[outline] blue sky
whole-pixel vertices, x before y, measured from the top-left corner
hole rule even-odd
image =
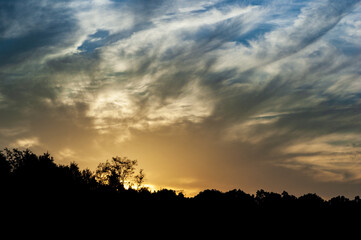
[[[361,53],[361,6],[358,0],[274,1],[246,1],[136,0],[132,1],[88,0],[20,0],[6,1],[0,0],[0,146],[28,148],[52,153],[58,162],[78,161],[81,167],[93,168],[99,163],[115,155],[125,155],[139,160],[148,174],[149,184],[180,189],[190,193],[209,187],[221,189],[240,188],[251,192],[261,188],[279,191],[285,189],[292,193],[319,192],[325,196],[337,194],[359,195],[361,175],[360,143],[361,91],[360,63]]]

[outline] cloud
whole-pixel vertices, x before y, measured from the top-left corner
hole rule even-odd
[[[67,5],[67,1],[26,1],[16,0],[11,2],[1,1],[1,13],[2,19],[0,29],[0,36],[2,40],[0,51],[2,57],[0,62],[0,66],[18,65],[22,62],[41,61],[47,55],[54,54],[58,54],[71,46],[74,35],[71,34],[75,32],[76,26],[72,14]]]
[[[344,160],[344,166],[336,173],[337,166],[321,163],[330,159],[321,160],[323,151],[329,151],[327,155],[339,154],[326,144],[317,145],[320,149],[310,155],[298,151],[303,160],[292,161],[290,156],[284,153],[289,146],[321,141],[319,137],[326,137],[335,132],[341,140],[351,132],[358,132],[357,125],[359,99],[357,79],[359,78],[356,68],[355,55],[351,58],[336,45],[334,39],[338,38],[340,29],[336,25],[342,20],[351,24],[347,17],[354,18],[349,12],[359,6],[357,2],[353,1],[344,5],[338,5],[328,10],[329,5],[325,2],[309,5],[301,10],[294,22],[284,27],[277,28],[252,42],[249,46],[230,44],[224,49],[218,50],[221,59],[221,63],[210,76],[218,76],[218,84],[214,88],[218,90],[218,100],[212,117],[217,120],[219,126],[226,126],[224,138],[228,140],[245,142],[256,144],[272,163],[276,159],[287,162],[287,167],[296,166],[301,162],[313,170],[306,172],[328,180],[342,179],[353,180],[359,179],[358,174],[351,174],[355,161],[349,161],[351,155],[345,154],[339,157],[340,161]],[[224,68],[231,69],[238,67],[238,70],[225,72],[224,79],[219,73]],[[349,139],[348,144],[359,141]],[[326,177],[327,170],[334,172]],[[347,178],[341,177],[343,173],[348,173]],[[347,86],[354,86],[354,90],[350,90]],[[342,146],[345,152],[347,152],[347,146]],[[301,172],[307,168],[298,168]],[[318,164],[323,165],[321,169]]]
[[[34,137],[32,138],[18,139],[14,145],[13,143],[13,146],[18,147],[25,148],[29,148],[33,147],[37,145],[39,145],[39,141],[37,137]]]
[[[2,41],[0,48],[0,144],[15,143],[30,144],[32,139],[57,152],[60,158],[79,156],[91,148],[89,155],[98,156],[133,141],[138,136],[177,131],[208,143],[208,139],[217,139],[221,149],[233,152],[225,162],[238,166],[246,161],[253,166],[262,163],[283,169],[282,171],[295,170],[309,174],[323,180],[356,181],[361,177],[353,170],[355,161],[351,152],[358,152],[358,142],[361,95],[359,64],[361,56],[359,38],[360,14],[359,1],[280,1],[193,1],[185,0],[159,1],[116,1],[104,0],[82,1],[0,1],[0,37]],[[334,144],[344,139],[342,144]]]

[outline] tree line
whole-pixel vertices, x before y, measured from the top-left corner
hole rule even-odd
[[[99,164],[95,171],[87,169],[81,170],[74,161],[68,165],[56,164],[53,157],[48,153],[37,155],[28,149],[24,150],[6,148],[0,152],[0,190],[3,199],[12,199],[16,198],[27,199],[75,199],[79,198],[88,199],[106,199],[114,201],[123,201],[127,200],[138,201],[148,200],[153,201],[175,201],[185,203],[224,203],[246,209],[361,209],[361,201],[358,195],[353,200],[340,195],[326,200],[314,193],[308,193],[298,197],[291,195],[284,191],[280,194],[259,189],[255,194],[249,194],[239,189],[223,192],[213,189],[209,189],[199,192],[195,197],[185,197],[183,193],[170,189],[163,189],[156,191],[151,191],[144,186],[145,174],[143,168],[136,172],[137,161],[124,157],[114,157],[109,161]]]

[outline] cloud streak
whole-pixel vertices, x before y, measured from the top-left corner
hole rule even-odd
[[[89,151],[88,156],[106,156],[105,152],[112,152],[120,146],[127,146],[140,136],[166,136],[173,142],[176,135],[186,139],[190,136],[211,145],[211,139],[218,143],[216,157],[226,148],[224,163],[237,169],[249,163],[250,168],[265,172],[266,178],[272,179],[271,168],[277,168],[281,176],[286,176],[288,171],[296,171],[322,182],[358,182],[361,178],[357,172],[359,159],[361,90],[359,64],[361,56],[360,31],[360,1],[271,1],[191,1],[185,0],[159,1],[118,1],[104,0],[82,1],[0,1],[0,145],[32,145],[59,153],[59,158],[79,156]],[[199,171],[190,176],[179,176],[174,179],[194,179],[201,175]],[[191,168],[193,161],[178,160]],[[84,165],[97,161],[90,157]],[[157,151],[163,151],[160,139]],[[193,149],[183,141],[184,148]],[[151,150],[149,155],[160,157]],[[205,154],[198,159],[206,159]]]

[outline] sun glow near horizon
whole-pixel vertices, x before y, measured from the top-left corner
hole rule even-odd
[[[290,192],[318,192],[324,196],[339,194],[359,195],[361,184],[360,178],[361,126],[360,42],[361,0],[249,1],[211,0],[134,1],[112,0],[60,0],[55,4],[50,1],[24,0],[0,1],[0,40],[0,146],[26,148],[39,152],[50,151],[59,163],[77,162],[83,168],[93,169],[102,161],[118,154],[139,160],[148,176],[149,188],[154,189],[169,186],[189,194],[208,187],[223,190],[238,188],[251,192],[264,187],[278,192],[288,188]]]

